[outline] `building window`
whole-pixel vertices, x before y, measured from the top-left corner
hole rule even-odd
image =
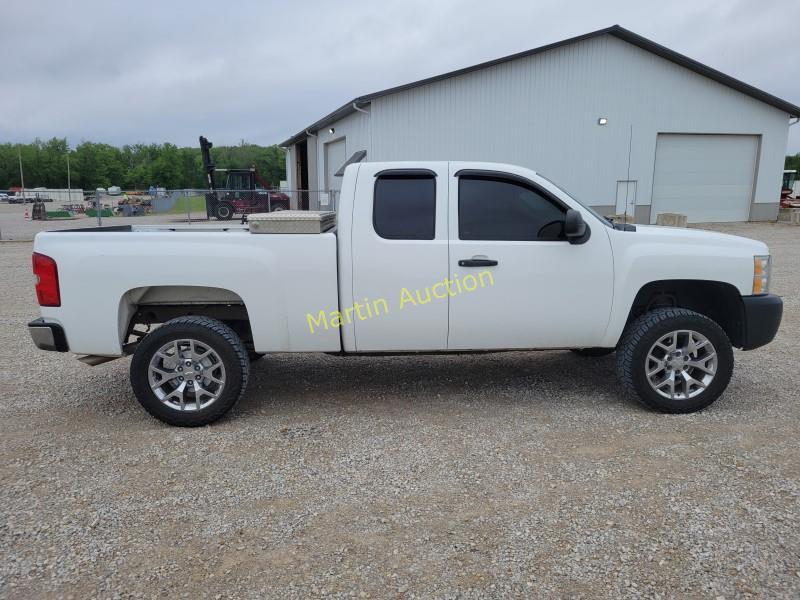
[[[566,240],[564,233],[565,210],[554,200],[534,187],[492,176],[461,176],[459,180],[458,212],[459,216],[459,239],[466,240],[532,241],[559,241]]]
[[[385,239],[432,240],[435,236],[435,209],[436,201],[435,186],[436,182],[434,174],[405,174],[398,172],[378,175],[375,186],[373,212],[373,222],[376,233]]]

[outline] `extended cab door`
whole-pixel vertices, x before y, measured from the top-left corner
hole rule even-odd
[[[486,349],[592,347],[600,344],[609,320],[613,289],[613,259],[606,226],[564,193],[531,172],[520,168],[513,172],[499,172],[463,163],[450,163],[450,197],[449,216],[451,289],[448,349]],[[566,208],[580,209],[591,230],[590,238],[582,244],[570,244],[562,233]]]
[[[340,312],[349,313],[350,326],[346,313],[344,327],[355,329],[355,351],[396,351],[443,350],[447,349],[448,295],[430,293],[432,288],[446,279],[448,272],[448,232],[447,228],[448,186],[448,163],[424,163],[425,168],[419,168],[410,163],[391,163],[391,169],[378,163],[363,163],[358,170],[352,217],[352,295],[341,289]]]

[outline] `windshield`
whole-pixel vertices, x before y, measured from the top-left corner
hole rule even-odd
[[[605,225],[613,228],[613,224],[605,217],[599,213],[593,208],[580,200],[561,186],[542,174],[537,172],[537,175],[551,184],[578,203],[601,221]]]

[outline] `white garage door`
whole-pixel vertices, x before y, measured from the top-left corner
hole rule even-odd
[[[690,223],[709,222],[748,221],[753,188],[758,144],[757,136],[730,135],[659,134],[657,139],[651,217],[653,224],[660,213],[673,213],[686,214]]]
[[[346,160],[346,141],[344,137],[336,141],[325,143],[325,188],[328,190],[340,190],[342,181],[342,177],[335,177],[336,171],[342,167]]]

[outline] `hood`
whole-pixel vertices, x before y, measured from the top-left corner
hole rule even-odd
[[[655,242],[660,242],[691,245],[696,246],[706,246],[725,247],[756,255],[768,254],[768,246],[762,242],[744,237],[699,229],[670,227],[651,225],[636,225],[636,232],[620,232],[625,235],[641,236]]]

